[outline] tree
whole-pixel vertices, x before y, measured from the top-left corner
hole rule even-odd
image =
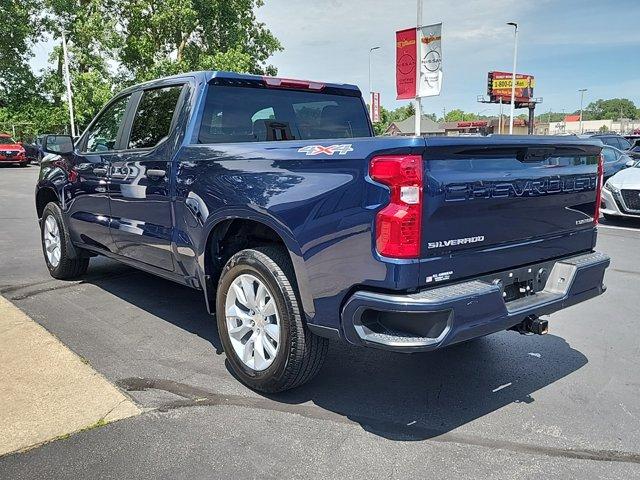
[[[281,50],[281,45],[264,24],[256,21],[254,9],[262,5],[261,0],[5,0],[0,3],[0,18],[7,19],[0,37],[0,130],[6,130],[17,124],[28,137],[39,133],[68,131],[68,115],[62,65],[61,34],[65,33],[68,47],[76,123],[81,131],[116,91],[134,82],[193,70],[214,69],[263,74],[276,74],[276,68],[266,62],[273,52]],[[28,64],[34,46],[45,32],[57,45],[51,55],[48,67],[42,72],[32,72]]]
[[[123,32],[123,44],[119,56],[125,76],[137,81],[175,73],[196,70],[217,69],[259,74],[276,74],[276,68],[265,63],[273,53],[282,49],[280,44],[263,23],[256,21],[254,9],[264,4],[262,0],[141,0],[125,1],[115,1],[114,14],[120,19]]]
[[[449,122],[472,121],[477,119],[479,117],[474,113],[467,113],[460,109],[454,109],[446,113],[445,121]]]
[[[36,91],[36,79],[29,66],[28,61],[33,56],[32,49],[34,44],[40,37],[42,30],[42,26],[38,16],[40,5],[40,0],[3,0],[0,4],[0,16],[3,20],[0,38],[0,107],[20,105]]]
[[[630,118],[634,119],[639,117],[638,110],[635,105],[631,100],[623,98],[616,98],[607,100],[600,99],[590,103],[585,110],[589,118],[595,120],[601,120],[606,119],[613,120],[617,120],[621,118]]]

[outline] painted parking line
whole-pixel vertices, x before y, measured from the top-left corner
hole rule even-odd
[[[613,226],[600,224],[599,223],[598,228],[612,229],[617,230],[623,230],[636,232],[640,232],[640,227],[638,228],[624,227],[617,226]]]
[[[27,449],[66,435],[85,429],[140,414],[141,410],[124,394],[41,326],[0,295],[0,386],[0,455]]]

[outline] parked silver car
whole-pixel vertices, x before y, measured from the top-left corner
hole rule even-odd
[[[622,170],[611,177],[605,184],[602,193],[601,211],[605,218],[616,217],[634,217],[640,219],[640,162],[635,162],[632,167]]]

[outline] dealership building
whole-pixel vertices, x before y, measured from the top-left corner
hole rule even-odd
[[[502,128],[502,132],[500,132],[500,123],[498,118],[492,118],[484,120],[449,122],[437,123],[427,117],[423,116],[421,120],[421,136],[428,136],[440,135],[453,136],[501,134],[508,134],[509,128],[508,124],[509,120],[507,116],[503,117]],[[408,118],[398,122],[391,123],[384,134],[395,136],[411,136],[415,134],[414,115]],[[528,122],[520,118],[515,118],[513,133],[517,135],[526,135],[528,131]]]
[[[640,120],[625,119],[617,120],[583,120],[581,129],[579,115],[566,115],[563,121],[546,123],[541,122],[536,124],[535,129],[535,133],[539,135],[556,135],[569,134],[613,132],[621,134],[631,134],[640,129]]]

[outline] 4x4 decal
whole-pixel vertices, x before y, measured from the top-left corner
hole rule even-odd
[[[345,155],[349,152],[353,151],[352,144],[340,144],[338,145],[325,146],[319,145],[311,145],[300,148],[297,152],[304,153],[308,156],[313,156],[321,154],[325,154],[330,156],[336,153],[336,151],[340,155]]]

